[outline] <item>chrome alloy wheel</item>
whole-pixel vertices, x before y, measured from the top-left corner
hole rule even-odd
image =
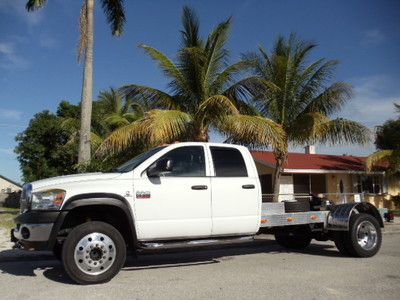
[[[111,267],[115,260],[116,252],[115,244],[111,238],[106,235],[102,233],[95,232],[87,235],[80,240],[77,244],[75,248],[74,257],[75,263],[81,271],[87,274],[92,275],[97,275],[101,274],[105,272]]]
[[[371,222],[366,220],[367,221],[362,221],[357,227],[356,234],[358,243],[362,248],[366,250],[370,250],[374,248],[377,245],[378,237],[377,231],[375,227]]]

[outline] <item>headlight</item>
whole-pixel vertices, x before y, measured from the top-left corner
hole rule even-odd
[[[20,212],[23,213],[28,210],[30,206],[30,202],[32,198],[32,185],[29,183],[25,184],[24,183],[23,189],[21,195],[20,208]]]
[[[58,210],[61,206],[65,197],[66,192],[65,190],[57,189],[53,189],[55,190],[50,190],[32,193],[31,208],[33,210]]]

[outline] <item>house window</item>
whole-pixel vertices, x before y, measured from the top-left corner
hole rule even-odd
[[[306,193],[306,194],[310,193],[310,188],[309,175],[307,174],[293,174],[293,179],[294,193],[297,194],[302,194]]]
[[[363,176],[358,176],[357,181],[357,191],[360,193],[378,194],[382,194],[383,192],[383,176],[379,175],[361,175]]]
[[[326,181],[325,174],[312,174],[311,177],[311,192],[315,194],[324,193],[326,193]]]

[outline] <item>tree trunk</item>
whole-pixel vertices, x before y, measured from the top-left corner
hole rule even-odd
[[[81,102],[81,122],[79,143],[78,162],[80,164],[86,164],[90,162],[91,152],[91,145],[90,141],[91,125],[92,104],[93,82],[93,54],[94,32],[93,28],[94,0],[85,0],[87,7],[87,41],[86,46],[83,79]]]
[[[286,160],[287,152],[275,151],[274,155],[276,161],[276,165],[274,173],[274,184],[273,195],[274,193],[273,200],[274,202],[278,202],[279,198],[280,183],[280,179],[283,169],[284,164]]]

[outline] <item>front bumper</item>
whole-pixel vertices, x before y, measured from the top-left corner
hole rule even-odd
[[[13,220],[16,224],[16,226],[11,232],[11,241],[28,250],[51,250],[53,243],[53,230],[59,219],[61,212],[57,211],[53,212],[36,211],[34,212],[28,212],[21,214]]]
[[[18,240],[23,240],[35,242],[39,242],[48,241],[50,237],[51,231],[53,227],[53,223],[47,223],[49,224],[44,223],[46,224],[17,224],[20,225],[16,227],[13,231],[13,236]],[[26,236],[23,235],[23,232],[26,232]]]

